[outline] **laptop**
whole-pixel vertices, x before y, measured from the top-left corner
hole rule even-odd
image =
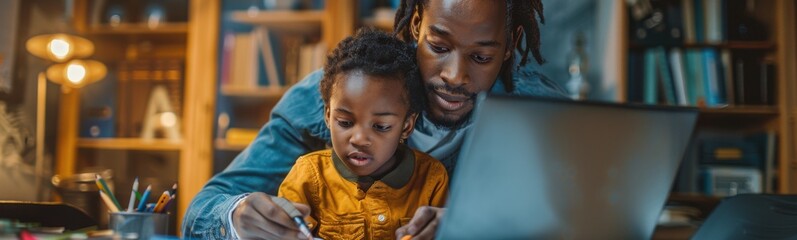
[[[473,126],[463,145],[453,176],[446,212],[442,220],[437,237],[441,239],[650,239],[694,129],[698,113],[698,109],[683,107],[643,106],[506,96],[482,95],[474,111]]]

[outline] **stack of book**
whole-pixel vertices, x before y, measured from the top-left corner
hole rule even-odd
[[[769,42],[766,28],[754,16],[756,2],[740,0],[683,0],[679,1],[663,0],[643,0],[629,6],[630,24],[629,32],[631,49],[628,60],[628,101],[650,104],[660,104],[717,107],[740,105],[775,105],[776,76],[774,60],[767,56],[767,52],[774,50],[774,45]]]
[[[221,81],[222,87],[230,87],[238,89],[271,88],[282,88],[290,86],[300,80],[312,71],[322,68],[326,58],[326,49],[323,43],[307,43],[306,37],[286,34],[278,36],[264,27],[256,27],[251,32],[229,33],[225,34],[223,45],[221,70],[222,74]]]

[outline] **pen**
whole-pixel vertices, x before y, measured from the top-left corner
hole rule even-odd
[[[139,182],[138,181],[138,177],[136,177],[134,181],[129,202],[128,205],[127,212],[133,212],[134,210],[134,206],[136,197],[136,193],[138,189]]]
[[[272,196],[271,199],[275,203],[288,213],[288,215],[292,218],[299,228],[299,229],[309,240],[313,240],[313,237],[306,223],[302,217],[302,214],[295,207],[291,202],[286,199],[280,197]]]
[[[96,178],[95,182],[100,189],[101,190],[105,192],[112,201],[112,203],[116,206],[117,210],[122,208],[115,196],[111,191],[104,179],[98,174],[95,174]]]
[[[150,194],[151,190],[151,185],[148,185],[148,186],[143,194],[137,209],[138,212],[145,212],[146,208],[146,203],[147,199]]]

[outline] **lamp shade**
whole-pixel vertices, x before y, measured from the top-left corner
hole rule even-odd
[[[100,62],[92,60],[72,60],[65,63],[54,64],[47,68],[46,74],[47,78],[54,82],[74,88],[79,88],[93,82],[100,80],[106,76],[107,72],[106,66]]]
[[[92,42],[84,38],[67,34],[47,34],[45,35],[40,35],[30,38],[26,43],[26,48],[28,52],[38,57],[56,62],[65,62],[77,58],[84,58],[94,54],[94,46]]]

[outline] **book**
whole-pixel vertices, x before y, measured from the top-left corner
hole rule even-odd
[[[723,37],[722,0],[702,0],[704,5],[704,17],[705,43],[715,44],[720,43],[724,41]]]
[[[681,0],[683,23],[683,33],[684,43],[691,44],[696,43],[695,22],[695,15],[694,8],[693,3],[692,5],[693,0]]]
[[[251,143],[257,136],[259,132],[259,129],[239,128],[228,128],[225,135],[225,139],[229,144],[238,145],[247,145]]]
[[[82,87],[80,96],[81,100],[79,136],[87,138],[105,138],[116,137],[116,110],[117,108],[115,92],[109,90],[117,88],[117,79],[112,75],[107,75],[105,79]]]
[[[283,86],[280,79],[280,71],[277,65],[276,59],[273,49],[272,39],[268,29],[264,27],[259,27],[252,31],[254,36],[256,44],[259,50],[260,58],[262,58],[263,66],[261,69],[265,71],[265,77],[266,79],[265,84],[260,81],[258,85],[264,85],[277,88]]]
[[[672,48],[669,54],[670,64],[672,71],[672,77],[675,89],[675,94],[678,105],[685,106],[689,105],[689,102],[686,89],[686,75],[684,71],[683,60],[683,55],[681,49],[677,48]]]
[[[739,105],[776,105],[775,66],[768,61],[763,59],[763,57],[756,54],[740,54],[734,57],[733,64],[734,68],[732,72],[735,85],[735,102]]]
[[[644,58],[645,60],[645,51],[630,51],[628,59],[628,72],[627,95],[627,102],[643,103],[643,84],[645,65]]]
[[[694,16],[694,21],[695,41],[700,43],[705,42],[706,38],[705,37],[705,14],[704,9],[705,7],[703,2],[707,0],[693,0],[692,5],[692,10],[694,11],[693,18]]]
[[[660,82],[663,90],[663,95],[665,98],[666,104],[671,105],[675,105],[677,100],[676,101],[676,96],[673,78],[672,79],[669,63],[666,52],[663,47],[658,47],[660,48],[656,48],[657,64],[657,71],[659,75]]]
[[[722,83],[723,88],[722,91],[725,96],[724,98],[727,105],[735,105],[735,89],[733,76],[732,61],[732,57],[730,49],[723,49],[720,54],[720,64],[722,72],[722,79],[724,80]]]
[[[232,56],[234,51],[235,37],[233,33],[229,32],[224,33],[223,42],[220,72],[221,70],[221,77],[220,81],[222,86],[226,86],[231,85],[231,78]]]
[[[656,73],[657,69],[656,50],[652,49],[645,50],[644,69],[643,90],[643,102],[646,104],[657,104],[657,90],[658,86]]]
[[[711,107],[720,107],[725,105],[724,99],[720,84],[724,81],[721,78],[721,72],[718,60],[718,55],[715,49],[706,48],[702,50],[702,54],[704,77],[704,88],[706,96],[706,106]]]

